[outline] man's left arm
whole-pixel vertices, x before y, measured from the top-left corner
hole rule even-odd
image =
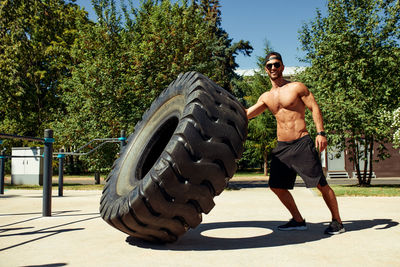
[[[304,84],[302,84],[301,93],[302,91],[302,96],[301,98],[304,103],[307,107],[312,113],[312,116],[316,127],[317,133],[321,133],[322,131],[322,134],[317,134],[315,142],[316,148],[321,152],[326,149],[327,145],[327,140],[326,136],[322,135],[324,131],[323,119],[321,111],[313,95]]]

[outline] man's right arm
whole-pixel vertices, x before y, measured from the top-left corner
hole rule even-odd
[[[262,95],[261,95],[256,104],[245,110],[247,115],[247,118],[250,119],[251,119],[257,116],[263,112],[267,109],[267,107],[263,100],[266,96],[265,93]]]

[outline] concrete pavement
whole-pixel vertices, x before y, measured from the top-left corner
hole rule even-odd
[[[52,217],[42,217],[42,192],[38,190],[7,190],[0,198],[0,266],[322,266],[400,266],[399,254],[400,250],[400,197],[338,197],[340,209],[347,232],[336,236],[329,236],[322,234],[330,219],[330,215],[322,199],[310,190],[303,187],[297,187],[292,192],[303,215],[307,221],[310,230],[297,232],[282,232],[275,229],[279,225],[285,223],[290,216],[274,194],[265,188],[254,187],[237,190],[227,190],[215,199],[216,205],[209,215],[204,215],[202,224],[188,232],[175,243],[164,245],[156,245],[129,239],[126,235],[105,223],[98,214],[101,191],[74,191],[66,190],[63,197],[57,197],[57,191],[53,191]]]

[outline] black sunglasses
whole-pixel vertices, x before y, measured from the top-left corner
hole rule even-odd
[[[270,63],[266,65],[266,66],[268,70],[272,69],[272,66],[276,67],[274,68],[278,68],[282,65],[278,62],[274,62],[276,63]]]

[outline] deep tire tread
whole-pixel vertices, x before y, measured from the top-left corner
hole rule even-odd
[[[235,160],[239,159],[243,151],[243,144],[247,135],[247,119],[243,106],[229,93],[211,81],[203,75],[196,72],[189,72],[181,74],[165,89],[144,114],[141,120],[136,124],[134,132],[127,139],[127,144],[122,150],[118,159],[114,162],[112,170],[106,180],[100,203],[100,211],[103,218],[110,225],[133,237],[154,242],[174,242],[190,228],[194,228],[201,223],[203,213],[208,214],[215,205],[213,198],[222,192],[237,168]],[[185,105],[177,127],[168,144],[155,164],[135,188],[126,196],[118,195],[115,184],[118,179],[120,170],[128,153],[133,153],[130,145],[134,144],[136,136],[147,123],[159,106],[178,94],[185,96]]]

